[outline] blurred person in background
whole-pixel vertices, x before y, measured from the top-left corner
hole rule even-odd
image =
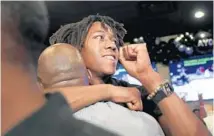
[[[200,109],[194,109],[193,112],[203,123],[206,127],[206,124],[204,120],[203,119],[202,117],[201,119],[200,113]]]
[[[76,87],[74,91],[70,91],[73,87],[58,88],[59,91],[63,93],[68,100],[72,100],[70,102],[74,111],[76,111],[94,103],[108,98],[111,101],[118,103],[125,103],[128,108],[132,110],[142,110],[142,103],[143,100],[144,107],[144,111],[148,113],[157,119],[167,135],[180,136],[208,136],[209,132],[205,126],[197,118],[188,107],[173,91],[172,87],[168,82],[164,82],[163,78],[156,72],[152,68],[147,49],[145,44],[132,44],[124,46],[123,39],[127,31],[123,27],[123,25],[115,21],[111,18],[107,16],[91,15],[76,23],[73,23],[62,26],[59,30],[50,37],[50,44],[61,43],[67,43],[72,45],[79,49],[85,64],[88,71],[89,81],[92,86],[86,86],[85,89]],[[111,77],[114,73],[119,59],[120,61],[129,74],[140,81],[143,86],[135,86],[123,81],[119,81]],[[106,84],[106,88],[114,86],[119,86],[118,89],[122,87],[128,88],[126,90],[118,92],[110,91],[105,92],[105,90],[100,88],[99,84]],[[136,87],[140,90],[128,90],[129,87]],[[158,106],[161,112],[155,112]],[[139,92],[141,93],[142,97],[142,102],[141,99]]]
[[[198,97],[199,103],[200,109],[199,107],[200,111],[200,116],[202,119],[207,117],[207,113],[204,105],[203,94],[202,93],[198,93]]]
[[[208,117],[207,116],[207,113],[204,105],[203,94],[202,93],[198,93],[198,97],[199,101],[198,99],[199,104],[199,108],[193,110],[193,113],[202,121],[205,126],[206,124],[204,120],[204,118]]]
[[[2,135],[11,136],[94,136],[98,135],[113,136],[115,135],[96,127],[88,123],[77,120],[72,117],[72,112],[68,104],[64,98],[60,93],[54,93],[47,101],[36,83],[36,73],[32,58],[32,49],[38,49],[43,43],[47,33],[49,24],[47,11],[43,1],[33,1],[29,2],[25,1],[12,1],[1,1],[1,16],[2,14],[1,23],[1,51],[2,75],[2,93],[1,97],[2,107]]]

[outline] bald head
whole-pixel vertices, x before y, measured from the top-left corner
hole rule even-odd
[[[69,44],[62,43],[58,43],[47,48],[42,52],[38,60],[38,77],[44,88],[48,88],[61,87],[69,86],[86,85],[88,80],[87,81],[87,76],[86,69],[81,56],[78,50],[71,45]]]

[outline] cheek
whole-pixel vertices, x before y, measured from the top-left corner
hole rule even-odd
[[[96,47],[92,48],[90,48],[86,49],[81,52],[82,54],[83,60],[86,66],[87,67],[91,67],[93,65],[97,65],[95,66],[99,65],[100,60],[101,62],[100,58],[101,60],[100,48]]]

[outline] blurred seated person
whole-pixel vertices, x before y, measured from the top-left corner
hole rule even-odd
[[[193,112],[203,123],[206,127],[206,124],[204,120],[203,119],[202,117],[201,119],[200,110],[201,109],[194,109]]]
[[[74,112],[74,116],[79,119],[83,120],[123,136],[131,136],[129,135],[138,136],[165,136],[161,128],[155,119],[147,113],[134,111],[131,110],[113,102],[107,101],[101,101],[95,103],[80,110],[75,113]],[[46,90],[54,90],[54,88],[58,88],[72,86],[88,86],[89,84],[88,80],[87,71],[81,56],[78,50],[74,47],[68,44],[58,43],[47,48],[43,51],[39,58],[38,63],[38,78],[41,85],[46,91],[48,97],[51,96],[51,92]],[[107,87],[103,89],[108,89]]]
[[[48,26],[49,24],[47,11],[44,2],[40,1],[1,1],[1,32],[2,30],[1,39],[1,45],[2,81],[1,79],[2,91],[1,99],[2,105],[2,109],[1,135],[10,136],[99,136],[115,136],[114,134],[99,128],[93,125],[73,118],[71,110],[63,96],[59,93],[54,94],[47,100],[41,92],[36,83],[36,72],[32,58],[33,58],[31,50],[37,51],[42,46],[48,31]]]

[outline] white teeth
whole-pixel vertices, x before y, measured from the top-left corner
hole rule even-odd
[[[113,56],[106,56],[104,57],[111,60],[115,60]]]

